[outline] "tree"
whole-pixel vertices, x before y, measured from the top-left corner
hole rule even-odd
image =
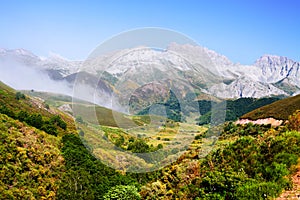
[[[26,98],[24,94],[20,92],[17,92],[15,96],[15,97],[17,100],[24,99]]]

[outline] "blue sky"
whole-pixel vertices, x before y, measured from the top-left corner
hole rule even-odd
[[[102,42],[114,35],[127,30],[143,27],[160,27],[178,31],[192,38],[200,45],[216,51],[226,56],[233,61],[245,64],[251,64],[263,54],[275,54],[289,57],[300,62],[300,1],[294,0],[122,0],[92,1],[76,0],[62,1],[54,0],[32,1],[11,0],[0,2],[0,47],[9,49],[20,48],[27,49],[40,56],[47,56],[49,52],[54,52],[70,59],[83,60]]]

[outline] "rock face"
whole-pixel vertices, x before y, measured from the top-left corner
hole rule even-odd
[[[295,83],[299,83],[299,62],[296,62],[286,57],[270,55],[264,55],[256,61],[254,65],[261,69],[261,73],[262,77],[261,78],[264,82],[275,83],[284,79],[287,78],[294,81]]]
[[[182,85],[179,94],[185,96],[186,94],[184,85],[188,83],[194,87],[198,92],[216,96],[220,98],[261,97],[276,95],[290,95],[298,94],[300,90],[300,63],[281,56],[265,55],[260,58],[252,65],[243,65],[231,62],[228,58],[213,51],[199,46],[185,45],[181,45],[173,43],[163,51],[158,51],[154,49],[143,47],[122,50],[88,60],[84,62],[78,61],[70,61],[54,54],[47,58],[41,58],[24,49],[10,50],[0,49],[0,62],[1,68],[6,66],[6,62],[11,61],[37,69],[48,75],[51,79],[59,81],[64,80],[71,86],[74,82],[79,69],[85,70],[87,79],[92,76],[94,81],[85,80],[87,84],[91,83],[95,85],[100,76],[102,81],[100,86],[104,92],[108,89],[117,91],[122,87],[122,92],[129,92],[133,91],[147,83],[154,81],[163,82],[169,86],[172,79],[177,81],[177,86]]]

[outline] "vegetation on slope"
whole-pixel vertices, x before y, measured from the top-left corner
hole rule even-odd
[[[289,121],[286,126],[276,127],[249,124],[245,125],[226,124],[220,136],[218,141],[214,141],[205,146],[203,141],[208,140],[209,131],[205,136],[201,131],[189,130],[187,126],[180,124],[185,130],[198,134],[186,153],[175,162],[158,171],[138,174],[122,172],[110,168],[95,158],[92,153],[94,147],[87,144],[82,135],[88,135],[89,123],[76,118],[79,122],[79,136],[71,118],[54,109],[48,108],[28,96],[23,95],[0,83],[0,158],[0,199],[141,199],[267,199],[275,198],[285,189],[290,189],[292,185],[290,178],[294,171],[300,155],[300,135],[299,131],[300,123],[300,115],[299,111],[288,117]],[[108,139],[118,146],[130,151],[155,151],[159,144],[165,145],[163,139],[175,134],[173,128],[165,127],[159,136],[155,136],[153,146],[149,145],[150,138],[129,137],[132,123],[141,125],[149,123],[149,117],[145,116],[130,117],[122,114],[116,115],[125,120],[123,125],[129,129],[120,129],[115,122],[111,121],[112,111],[97,108],[99,117],[106,126],[101,128]],[[251,105],[252,99],[242,99],[229,108],[240,114],[243,105]],[[42,128],[45,124],[52,124],[58,132],[57,136],[50,131]],[[202,153],[207,148],[213,149],[207,156],[201,157]],[[152,131],[139,129],[144,135]],[[83,105],[82,109],[85,109],[91,105]],[[253,105],[263,104],[263,101]]]
[[[287,120],[289,116],[293,114],[295,111],[300,109],[300,95],[297,95],[297,96],[286,98],[273,103],[262,107],[252,111],[242,116],[241,117],[241,118],[254,120],[262,118],[267,118],[271,117],[277,119]]]
[[[281,98],[277,97],[271,97],[267,98],[263,98],[259,99],[251,98],[242,98],[234,100],[227,100],[226,103],[226,114],[225,121],[233,121],[237,119],[241,116],[253,110],[272,103],[277,101]],[[198,120],[198,124],[200,125],[209,124],[211,120],[211,110],[212,104],[216,104],[213,102],[207,101],[203,100],[205,101],[199,101],[200,112],[201,116]]]
[[[202,135],[197,136],[194,143],[199,145],[193,145],[194,149],[191,148],[177,163],[163,169],[159,178],[149,183],[142,187],[141,194],[143,199],[238,199],[248,199],[252,200],[263,199],[271,199],[278,196],[285,189],[290,189],[292,186],[290,178],[298,161],[300,154],[300,133],[295,131],[290,131],[285,127],[272,128],[269,126],[260,126],[251,124],[243,125],[236,125],[232,123],[228,123],[225,127],[219,139],[215,145],[213,151],[204,158],[199,157],[201,150],[201,144],[203,139]]]
[[[24,124],[5,115],[0,114],[0,199],[54,199],[56,195],[61,177],[64,172],[63,159],[60,152],[61,143],[57,137],[49,135],[35,128],[27,126]]]

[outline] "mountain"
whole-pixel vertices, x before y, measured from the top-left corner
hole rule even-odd
[[[80,61],[71,61],[64,58],[56,54],[52,53],[50,53],[49,57],[40,57],[35,55],[31,52],[27,50],[23,49],[8,50],[6,49],[0,49],[0,58],[1,64],[5,66],[7,64],[11,62],[14,64],[18,64],[32,67],[38,70],[44,71],[48,71],[51,76],[51,72],[58,73],[62,76],[64,76],[77,72],[82,62]]]
[[[11,50],[0,49],[0,64],[9,70],[10,66],[20,64],[38,71],[53,81],[69,88],[69,93],[73,90],[73,86],[80,87],[84,86],[87,92],[80,95],[91,102],[94,98],[93,91],[99,91],[99,97],[103,97],[105,101],[97,100],[99,104],[113,108],[108,103],[111,98],[115,98],[114,102],[119,107],[124,107],[120,110],[126,110],[130,109],[125,107],[128,103],[131,96],[138,88],[143,87],[149,83],[159,84],[174,91],[179,99],[184,99],[190,92],[195,94],[194,99],[215,97],[223,99],[228,99],[246,97],[256,98],[276,96],[290,96],[298,94],[300,90],[300,63],[281,56],[265,55],[255,61],[253,65],[243,65],[231,62],[227,57],[216,52],[200,46],[193,46],[188,44],[182,45],[172,43],[164,50],[159,50],[147,47],[138,47],[131,49],[126,49],[120,50],[103,55],[91,57],[85,61],[70,61],[52,53],[48,58],[41,58],[23,49]],[[7,79],[14,79],[10,75]],[[1,76],[5,76],[5,72]]]
[[[299,84],[300,82],[298,74],[299,74],[299,69],[300,63],[287,58],[287,57],[278,56],[270,55],[264,55],[256,61],[254,65],[261,69],[262,74],[263,76],[261,77],[265,82],[274,83],[281,81],[284,79],[288,79],[294,82],[295,85],[300,86]]]
[[[291,94],[291,93],[299,91],[300,85],[300,81],[299,77],[300,71],[300,63],[287,58],[287,57],[268,55],[264,55],[259,59],[255,62],[255,66],[259,67],[261,70],[262,74],[261,79],[265,82],[272,83],[277,87]]]

